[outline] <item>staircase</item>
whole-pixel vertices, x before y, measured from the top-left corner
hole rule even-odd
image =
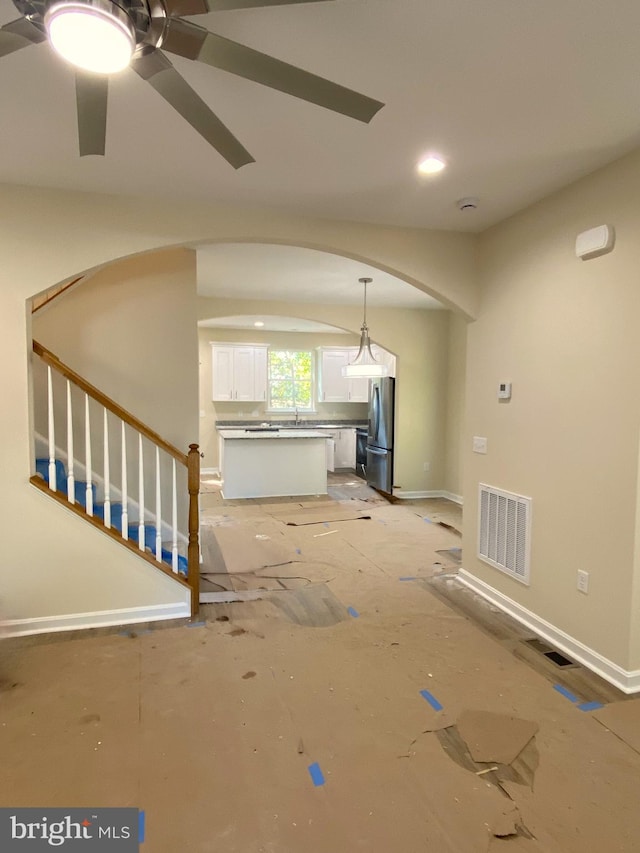
[[[197,613],[199,602],[199,453],[197,444],[191,444],[188,454],[183,453],[76,373],[40,344],[34,340],[34,443],[37,447],[31,483],[136,554],[190,589],[192,616]],[[185,533],[179,530],[180,523],[186,528]]]
[[[56,473],[56,491],[64,498],[68,498],[68,479],[65,464],[61,459],[55,459]],[[110,502],[108,513],[110,512],[110,527],[123,535],[123,502]],[[150,553],[155,553],[158,531],[155,524],[145,523],[143,527],[143,549]],[[74,483],[74,503],[81,507],[86,511],[87,507],[87,481],[77,479]],[[93,518],[99,518],[105,524],[105,504],[98,502],[97,488],[96,483],[91,484]],[[49,487],[49,458],[36,458],[36,475],[41,477]],[[138,521],[128,522],[126,538],[140,546],[140,525]],[[162,542],[161,553],[161,560],[169,567],[173,568],[173,549]],[[180,575],[186,577],[188,573],[188,561],[185,555],[177,554],[177,570]],[[127,514],[128,518],[134,516],[130,505]]]

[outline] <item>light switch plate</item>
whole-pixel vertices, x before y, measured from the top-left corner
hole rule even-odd
[[[473,452],[483,454],[487,453],[487,437],[473,436]]]

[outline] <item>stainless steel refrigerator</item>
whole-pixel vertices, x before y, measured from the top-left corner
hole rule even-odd
[[[391,493],[393,484],[394,409],[395,381],[391,376],[371,380],[369,394],[369,409],[367,447],[366,478],[368,484],[382,492]]]

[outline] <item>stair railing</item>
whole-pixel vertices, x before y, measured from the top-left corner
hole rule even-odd
[[[199,506],[200,456],[198,444],[189,444],[189,452],[185,454],[78,374],[42,345],[34,340],[32,349],[46,367],[46,420],[46,437],[48,462],[44,476],[31,476],[31,482],[156,566],[190,589],[192,617],[197,614],[199,605],[200,550],[199,541]],[[74,409],[73,398],[79,393],[84,396],[84,459],[82,464],[75,455],[74,418],[79,416],[77,401]],[[132,488],[128,459],[132,445],[127,440],[133,432],[137,437],[137,522],[131,522]],[[118,424],[120,457],[119,482],[112,479],[112,450],[114,430],[109,430],[109,412]],[[67,459],[66,484],[59,482],[61,450],[56,443],[57,426],[61,434],[66,432],[66,449],[62,452]],[[144,439],[154,447],[155,476],[145,469]],[[94,470],[92,446],[102,440],[102,478]],[[187,536],[179,532],[180,500],[186,501],[188,494],[188,510],[181,515],[186,516]],[[149,481],[155,481],[154,514],[145,503],[145,490],[149,489]],[[91,416],[90,400],[102,407],[101,430]],[[98,483],[102,479],[103,502],[99,507],[93,502]],[[163,522],[163,498],[171,505],[171,523]],[[65,401],[59,401],[60,391],[54,400],[54,388],[62,381],[66,386]],[[120,519],[113,520],[116,492],[120,493]],[[149,517],[155,519],[155,531],[152,542],[148,541]],[[163,547],[163,527],[170,531],[170,548]],[[187,548],[186,562],[179,552],[180,538],[185,541]],[[168,462],[170,483],[163,482],[162,472]],[[186,489],[181,494],[177,481],[186,475]],[[80,484],[78,469],[84,465],[84,488]]]

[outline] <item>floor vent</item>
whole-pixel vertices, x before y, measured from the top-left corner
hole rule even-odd
[[[557,666],[561,668],[578,667],[578,664],[553,648],[543,641],[537,638],[534,638],[523,641],[529,646],[540,653],[545,657],[553,662]]]
[[[530,547],[531,499],[494,488],[480,483],[479,495],[478,557],[493,566],[523,583],[528,584],[530,567],[529,553]]]

